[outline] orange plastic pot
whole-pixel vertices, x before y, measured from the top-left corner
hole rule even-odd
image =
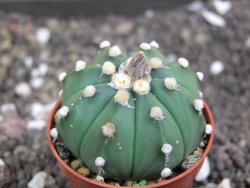
[[[64,162],[58,154],[55,148],[50,135],[50,131],[55,125],[54,120],[54,116],[57,110],[60,108],[61,104],[61,99],[59,99],[51,112],[49,116],[48,123],[47,132],[49,145],[52,152],[54,156],[55,156],[60,167],[66,176],[73,188],[118,188],[115,186],[101,183],[85,177],[79,174]],[[151,185],[146,186],[142,186],[142,188],[191,188],[195,177],[199,171],[202,165],[204,160],[211,148],[214,137],[214,131],[210,135],[209,139],[208,144],[200,160],[199,160],[190,168],[177,176],[174,177],[168,180],[162,181],[162,182]],[[206,119],[207,123],[211,124],[214,130],[214,122],[212,114],[207,104],[205,102],[205,107],[203,112]],[[128,187],[123,187],[126,188],[130,188]]]

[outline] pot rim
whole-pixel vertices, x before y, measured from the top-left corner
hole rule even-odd
[[[188,169],[186,170],[182,173],[172,178],[161,182],[146,186],[139,186],[142,188],[157,188],[158,186],[162,186],[168,184],[170,184],[182,178],[193,171],[194,170],[203,162],[205,158],[208,154],[212,146],[212,145],[214,138],[215,131],[214,126],[214,120],[211,111],[209,107],[205,101],[203,101],[204,103],[204,111],[203,111],[206,121],[212,126],[213,130],[209,137],[209,140],[207,146],[200,159]],[[56,150],[53,143],[52,138],[50,135],[50,131],[54,126],[54,116],[61,105],[62,100],[63,99],[59,98],[49,115],[47,129],[47,135],[50,148],[53,154],[56,158],[57,160],[63,167],[64,168],[75,176],[76,176],[81,179],[97,186],[105,188],[117,188],[117,186],[115,186],[98,182],[89,178],[83,176],[79,174],[75,171],[61,159]],[[128,186],[123,186],[121,187],[128,188],[132,188]]]

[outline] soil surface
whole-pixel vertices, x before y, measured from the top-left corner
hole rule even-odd
[[[232,1],[232,8],[222,17],[226,22],[225,26],[218,27],[207,22],[202,16],[200,12],[191,12],[185,6],[174,10],[162,11],[146,11],[144,15],[136,17],[109,16],[90,18],[85,17],[65,19],[47,17],[33,18],[29,15],[0,11],[0,103],[1,107],[0,120],[0,186],[8,188],[25,187],[39,171],[44,171],[47,176],[46,187],[70,187],[56,163],[55,159],[52,155],[48,146],[45,131],[46,122],[49,111],[58,97],[58,91],[62,88],[57,78],[59,73],[73,69],[76,60],[83,58],[87,63],[98,51],[99,43],[104,40],[109,40],[114,44],[119,45],[123,51],[131,52],[142,42],[150,42],[154,40],[159,43],[161,51],[165,53],[168,58],[174,59],[180,55],[189,59],[191,68],[197,71],[202,71],[205,76],[201,86],[205,99],[211,108],[215,119],[216,133],[214,144],[209,156],[211,168],[211,175],[202,182],[195,182],[194,187],[202,188],[215,187],[226,177],[231,181],[231,187],[240,188],[250,187],[250,63],[250,1],[246,0]],[[215,12],[210,0],[204,7],[213,12]]]

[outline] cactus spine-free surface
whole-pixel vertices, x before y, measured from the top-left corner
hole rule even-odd
[[[203,105],[198,88],[199,80],[203,79],[202,73],[195,74],[189,67],[189,62],[183,58],[179,58],[177,62],[169,62],[159,50],[157,42],[142,43],[136,52],[130,55],[123,54],[118,46],[111,46],[107,40],[100,44],[100,52],[91,62],[77,61],[73,71],[68,74],[64,73],[59,76],[59,80],[63,82],[62,106],[57,113],[60,118],[58,129],[59,135],[65,145],[75,156],[79,158],[93,171],[97,174],[98,180],[102,181],[104,177],[123,180],[151,179],[171,176],[171,170],[180,164],[190,153],[194,151],[202,140],[205,130],[206,123],[202,113]]]

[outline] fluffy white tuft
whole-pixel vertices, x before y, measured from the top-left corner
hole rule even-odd
[[[86,62],[81,60],[78,60],[75,65],[75,71],[78,71],[76,72],[83,70],[85,68],[86,64]]]
[[[136,80],[134,83],[133,88],[133,92],[134,90],[137,94],[142,95],[149,93],[150,89],[150,85],[148,81],[144,79],[138,79],[140,80]]]
[[[116,57],[120,55],[121,53],[121,52],[120,48],[116,45],[114,46],[112,46],[109,50],[109,56],[114,57]]]
[[[182,57],[177,60],[180,65],[185,68],[187,68],[189,65],[189,61],[186,59]]]
[[[101,49],[108,47],[111,45],[109,41],[105,40],[106,41],[101,42],[99,46]]]

